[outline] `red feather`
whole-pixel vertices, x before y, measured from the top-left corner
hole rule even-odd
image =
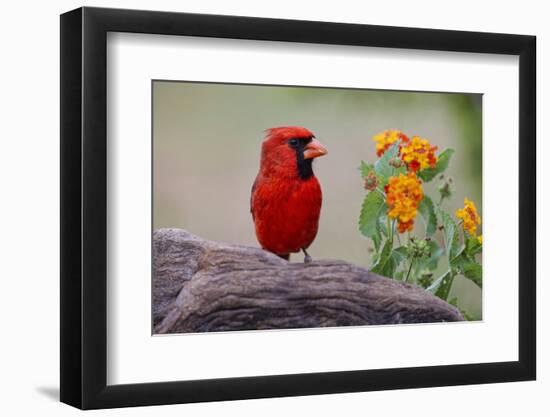
[[[256,236],[262,248],[282,256],[308,248],[316,237],[322,202],[322,193],[320,185],[316,177],[312,175],[305,179],[300,176],[297,166],[297,151],[290,146],[288,141],[292,139],[304,140],[309,144],[314,136],[309,130],[301,127],[280,127],[267,130],[267,135],[262,145],[260,168],[252,189],[251,202],[251,210],[255,226]],[[305,149],[321,149],[313,157],[323,155],[327,151],[315,140],[313,145],[308,145]]]

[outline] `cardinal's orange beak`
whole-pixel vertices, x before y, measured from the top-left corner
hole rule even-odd
[[[310,159],[319,157],[327,154],[328,152],[326,148],[317,140],[316,139],[312,139],[306,146],[304,152],[304,159]]]

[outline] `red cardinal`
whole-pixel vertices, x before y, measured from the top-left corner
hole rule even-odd
[[[306,250],[316,237],[322,201],[322,194],[320,185],[312,170],[312,159],[327,154],[327,150],[308,129],[301,127],[277,127],[269,129],[262,145],[260,168],[252,189],[251,200],[251,211],[255,226],[256,235],[261,247],[289,261],[290,253],[303,251],[305,256],[304,262],[311,262],[311,258]]]

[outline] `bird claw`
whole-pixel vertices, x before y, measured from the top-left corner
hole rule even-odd
[[[312,262],[312,257],[310,255],[306,255],[304,258],[304,263],[306,263],[307,264]]]

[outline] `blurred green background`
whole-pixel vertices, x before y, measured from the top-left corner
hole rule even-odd
[[[315,160],[314,171],[323,188],[323,204],[318,235],[309,251],[313,258],[342,259],[368,267],[370,242],[358,232],[358,218],[365,192],[358,168],[360,161],[374,162],[376,158],[372,135],[389,128],[400,129],[410,136],[417,135],[427,138],[441,150],[449,146],[456,150],[447,173],[454,178],[454,196],[442,205],[451,213],[462,206],[464,197],[471,198],[482,214],[482,96],[478,94],[434,93],[347,89],[220,84],[165,81],[153,81],[153,168],[154,228],[169,227],[183,228],[202,237],[224,242],[258,246],[249,207],[250,190],[258,170],[261,142],[266,128],[284,125],[299,125],[310,129],[329,151],[327,156]],[[476,319],[481,318],[481,291],[474,283],[459,276],[455,280],[449,299],[457,296],[459,306]],[[433,181],[423,190],[437,201],[437,181]],[[292,261],[303,261],[303,255],[293,255]]]

